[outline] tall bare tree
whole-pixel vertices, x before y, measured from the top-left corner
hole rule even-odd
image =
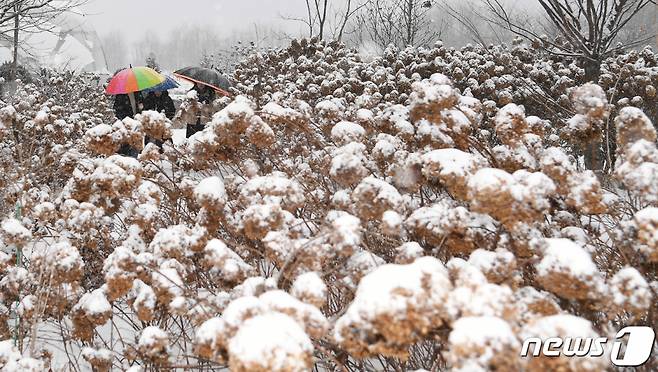
[[[637,35],[632,39],[623,40],[619,38],[620,34],[641,11],[650,4],[656,4],[656,0],[536,0],[543,10],[550,25],[557,33],[560,38],[554,39],[540,34],[538,30],[515,21],[510,15],[509,11],[501,0],[482,0],[493,15],[492,20],[499,25],[505,27],[515,34],[533,41],[540,41],[547,52],[559,55],[577,58],[582,61],[588,80],[594,80],[598,77],[603,60],[618,51],[626,49],[649,41],[655,35],[651,34]]]
[[[481,15],[482,11],[481,3],[475,2],[466,2],[462,0],[444,0],[438,4],[435,11],[451,19],[450,27],[441,36],[443,41],[448,44],[456,46],[474,42],[486,48],[490,44],[503,44],[514,38],[514,35],[504,28],[502,28],[488,21]],[[529,12],[523,16],[528,21],[530,21],[537,15]]]
[[[430,10],[435,4],[435,0],[372,0],[365,7],[365,11],[359,15],[361,24],[363,24],[372,41],[383,48],[391,44],[401,47],[409,45],[425,45],[435,41],[440,35],[440,30],[431,26]]]
[[[603,61],[615,53],[637,45],[649,42],[654,36],[653,32],[646,32],[638,34],[624,34],[633,19],[640,14],[649,5],[656,4],[656,0],[536,0],[543,10],[550,25],[558,37],[553,39],[539,34],[532,28],[514,21],[501,0],[482,0],[494,16],[493,21],[520,36],[539,43],[548,53],[579,59],[585,71],[585,79],[589,81],[598,81]],[[596,170],[602,169],[603,163],[600,140],[593,140],[584,147],[585,163],[588,168]]]
[[[320,39],[331,39],[340,41],[348,31],[348,26],[350,22],[361,9],[363,9],[370,0],[304,0],[305,13],[305,17],[284,17],[284,19],[298,21],[304,24],[308,29],[308,37],[317,37]]]
[[[18,55],[21,44],[20,33],[48,32],[53,30],[54,26],[53,21],[59,15],[65,12],[70,11],[76,7],[86,2],[86,0],[3,0],[0,4],[0,37],[6,39],[10,39],[13,47],[12,54],[12,78],[15,78],[18,65]]]

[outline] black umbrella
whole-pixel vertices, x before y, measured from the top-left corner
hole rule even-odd
[[[174,72],[174,75],[183,79],[210,87],[224,95],[229,96],[228,90],[231,85],[228,79],[216,70],[200,67],[185,67]]]

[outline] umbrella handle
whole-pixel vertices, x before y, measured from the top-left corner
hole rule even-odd
[[[136,101],[134,93],[129,93],[128,95],[133,113],[133,115],[135,115],[137,114],[137,110]]]

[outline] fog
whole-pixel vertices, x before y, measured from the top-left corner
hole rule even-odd
[[[183,2],[176,0],[116,0],[112,1],[92,0],[82,8],[88,21],[97,31],[103,42],[110,70],[130,64],[142,64],[147,56],[152,55],[164,68],[197,63],[208,54],[225,56],[235,51],[235,46],[238,41],[246,43],[252,42],[262,47],[281,45],[293,37],[308,36],[308,26],[299,20],[307,17],[306,1],[302,0],[246,0],[240,1],[218,0],[198,0]],[[465,29],[447,14],[444,5],[448,4],[459,10],[467,10],[473,12],[476,1],[469,2],[449,0],[434,3],[427,15],[427,27],[433,30],[428,40],[441,39],[450,45],[458,46],[474,40]],[[358,27],[350,24],[346,29],[343,39],[348,45],[373,53],[380,51],[380,47],[365,39]],[[330,1],[328,27],[336,29],[347,0]],[[527,0],[507,0],[514,12],[526,14],[532,9]],[[501,41],[512,36],[499,32],[486,36],[489,41]],[[234,60],[225,58],[214,62],[227,69]],[[352,0],[352,8],[364,2]]]
[[[264,46],[280,45],[283,41],[302,33],[303,23],[288,19],[301,17],[305,11],[304,0],[248,0],[238,1],[216,0],[198,0],[183,2],[176,0],[112,0],[92,0],[81,9],[90,23],[101,37],[110,70],[123,67],[127,64],[143,64],[146,57],[152,54],[164,68],[173,68],[181,65],[196,64],[207,54],[217,55],[230,53],[238,41],[251,42]],[[228,68],[231,62],[215,62]]]
[[[247,53],[252,43],[254,48],[276,47],[286,44],[293,38],[317,35],[317,22],[312,33],[305,22],[308,18],[305,0],[90,0],[74,14],[83,20],[85,33],[93,36],[83,43],[69,38],[57,58],[50,56],[42,64],[65,61],[67,67],[77,69],[90,68],[89,61],[102,59],[102,69],[98,64],[91,67],[96,70],[105,69],[110,72],[129,65],[143,65],[149,57],[165,70],[203,63],[221,70],[228,70]],[[422,18],[415,26],[419,29],[412,44],[419,46],[430,45],[440,39],[448,46],[460,47],[468,43],[497,44],[511,42],[516,35],[487,21],[487,13],[480,0],[414,0],[420,7]],[[393,4],[394,0],[329,0],[324,39],[330,39],[340,36],[341,41],[365,54],[377,55],[390,43],[403,47],[410,43],[401,35],[405,27],[391,31],[373,21],[367,9],[375,4]],[[556,31],[546,21],[536,0],[503,0],[506,10],[514,20],[531,28],[539,34],[552,34]],[[42,35],[29,35],[31,53],[47,56],[57,42],[58,35]],[[655,28],[654,10],[650,7],[638,17],[638,25],[628,27],[629,31],[639,29],[649,24]],[[344,33],[341,27],[348,1],[355,11],[344,26]],[[0,41],[0,61],[10,59],[10,49]],[[373,31],[389,33],[378,39]],[[90,44],[96,49],[95,54],[86,52]],[[78,49],[87,54],[84,58],[79,57]]]
[[[243,0],[239,1],[219,0],[191,0],[185,2],[178,0],[92,0],[83,9],[88,15],[90,21],[101,35],[117,31],[125,35],[128,41],[136,41],[147,31],[158,32],[165,34],[182,26],[208,26],[217,31],[219,35],[228,35],[235,31],[251,30],[255,25],[275,25],[292,33],[301,27],[293,22],[283,20],[283,16],[301,16],[305,11],[303,0]]]

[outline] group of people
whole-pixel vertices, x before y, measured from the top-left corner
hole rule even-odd
[[[150,110],[164,113],[167,118],[173,119],[176,113],[176,109],[173,100],[167,91],[154,91],[152,92],[137,92],[133,94],[124,94],[116,95],[113,107],[117,119],[122,120],[128,117],[132,118],[140,112]],[[213,102],[215,98],[215,92],[213,89],[201,84],[195,83],[191,89],[197,92],[199,102],[205,104]],[[196,123],[187,123],[186,136],[188,138],[199,131],[203,130],[204,126],[201,122],[201,118],[197,118]],[[123,144],[119,150],[119,154],[126,156],[137,157],[139,151],[128,144]],[[144,144],[153,143],[161,149],[164,141],[150,138],[146,135]],[[171,138],[165,140],[171,142]]]

